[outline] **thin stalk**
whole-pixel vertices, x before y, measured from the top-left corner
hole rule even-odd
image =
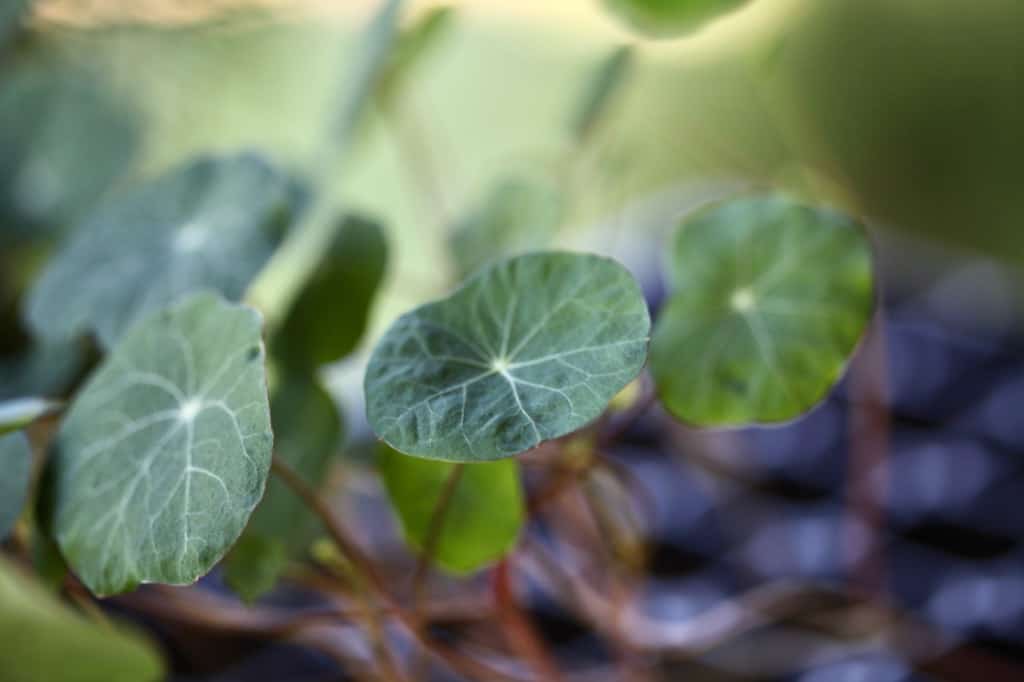
[[[339,550],[366,579],[366,584],[412,634],[423,647],[457,672],[472,679],[493,680],[497,682],[523,682],[523,678],[500,671],[457,650],[433,639],[420,625],[417,618],[402,607],[388,589],[386,582],[370,559],[350,536],[346,528],[338,521],[333,512],[312,488],[292,468],[275,457],[272,461],[272,470],[306,505],[310,510],[320,518]]]
[[[439,545],[452,500],[464,473],[465,464],[459,463],[454,465],[445,483],[440,496],[431,517],[421,553],[418,559],[412,582],[413,587],[414,609],[418,616],[425,597],[425,593],[428,581],[429,570]]]

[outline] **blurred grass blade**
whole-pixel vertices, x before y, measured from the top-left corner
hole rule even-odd
[[[372,95],[388,63],[398,30],[398,21],[404,0],[386,0],[363,33],[363,40],[353,60],[353,67],[349,70],[347,80],[340,90],[332,122],[331,141],[335,146],[333,150],[343,158],[351,142],[352,134],[372,99]],[[331,167],[333,159],[325,161],[323,168]]]
[[[583,99],[572,123],[572,132],[577,142],[581,143],[590,137],[593,131],[605,117],[616,96],[626,84],[634,63],[635,51],[631,46],[619,46],[601,62],[589,82]]]
[[[453,7],[433,7],[407,29],[401,32],[390,59],[379,80],[377,91],[378,97],[385,106],[393,102],[404,88],[411,74],[447,35],[454,23],[455,13]]]

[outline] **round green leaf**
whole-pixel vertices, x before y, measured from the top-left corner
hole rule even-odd
[[[0,510],[0,541],[6,538],[21,514],[27,498],[32,466],[32,454],[27,440],[23,434],[15,433],[0,437]]]
[[[75,399],[55,441],[52,464],[54,534],[70,567],[93,592],[103,595],[127,591],[141,582],[189,584],[208,571],[237,539],[263,493],[270,462],[272,438],[258,312],[203,293],[153,315],[131,329]]]
[[[646,305],[637,283],[619,263],[598,256],[566,253],[534,253],[506,260],[482,270],[448,298],[416,309],[398,319],[379,342],[369,362],[365,382],[368,423],[382,439],[403,453],[434,459],[471,462],[514,456],[548,440],[573,432],[598,416],[618,391],[639,374],[645,360],[650,323]]]
[[[155,682],[165,679],[162,661],[153,646],[135,632],[116,624],[109,627],[99,627],[67,608],[34,581],[5,559],[0,558],[0,642],[0,679],[15,682]]]
[[[820,401],[842,373],[872,315],[874,301],[870,249],[861,225],[832,210],[802,206],[784,198],[759,196],[740,199],[711,208],[686,221],[678,232],[671,256],[674,292],[659,316],[652,341],[651,366],[661,400],[674,416],[697,425],[720,426],[782,421],[796,417]]]
[[[433,548],[432,558],[438,566],[457,575],[476,571],[499,559],[513,547],[518,537],[525,515],[518,465],[514,460],[463,465],[444,510],[442,523]],[[457,464],[424,460],[406,456],[383,445],[378,454],[377,465],[390,501],[408,544],[421,551],[431,539],[435,518]]]
[[[271,589],[287,565],[288,560],[303,551],[313,542],[321,524],[299,497],[275,476],[268,483],[262,502],[253,514],[240,542],[232,550],[226,563],[226,579],[230,587],[246,601],[252,601]],[[333,458],[338,454],[343,436],[343,423],[337,406],[325,389],[314,379],[305,375],[290,375],[275,389],[271,402],[272,421],[275,437],[275,456],[287,464],[314,489],[321,487]]]
[[[694,31],[709,22],[747,3],[750,0],[603,0],[607,8],[635,30],[650,37],[661,38],[678,37]]]
[[[353,216],[345,219],[330,248],[292,306],[270,345],[274,358],[293,369],[307,372],[340,359],[355,350],[364,333],[373,301],[385,273],[388,255],[388,245],[382,229],[376,222]]]
[[[456,226],[451,238],[451,249],[459,273],[464,277],[475,272],[482,266],[497,259],[550,245],[566,211],[565,200],[558,188],[539,175],[531,178],[521,177],[505,179],[495,186],[484,202]]]
[[[50,413],[59,407],[59,403],[36,397],[29,397],[0,402],[0,435],[22,429],[38,419]]]
[[[204,158],[172,171],[104,205],[75,230],[67,244],[53,260],[30,293],[28,304],[28,322],[41,338],[64,340],[92,328],[105,346],[110,347],[134,321],[192,291],[214,289],[232,301],[241,298],[249,284],[276,249],[297,197],[293,183],[258,157],[250,154],[221,159]]]

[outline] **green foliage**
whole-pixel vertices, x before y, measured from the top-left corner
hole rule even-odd
[[[8,41],[15,35],[29,5],[29,0],[6,0],[0,7],[0,49],[3,49]]]
[[[46,399],[31,397],[0,402],[0,436],[12,431],[21,429],[56,409],[59,405]]]
[[[595,419],[619,390],[636,377],[644,365],[650,321],[639,286],[620,264],[598,256],[563,253],[538,253],[511,258],[484,269],[446,299],[417,308],[396,321],[376,347],[366,372],[365,387],[369,423],[383,440],[403,453],[432,459],[471,462],[510,457],[578,429]]]
[[[86,363],[86,353],[81,343],[75,341],[49,344],[37,342],[9,356],[0,356],[0,400],[9,400],[25,394],[62,395]]]
[[[661,38],[679,37],[695,31],[707,23],[745,4],[751,0],[603,0],[606,7],[631,27],[641,33],[650,37]]]
[[[18,432],[0,436],[0,469],[3,473],[0,477],[0,541],[5,539],[21,514],[27,499],[32,467],[32,454],[26,437]]]
[[[432,541],[432,560],[442,568],[456,574],[471,573],[499,559],[514,546],[524,521],[525,513],[518,464],[513,460],[468,464],[457,464],[410,458],[383,445],[378,453],[378,468],[405,537],[411,546],[421,551]]]
[[[278,479],[269,480],[263,501],[254,513],[240,543],[231,552],[227,565],[227,583],[247,601],[252,601],[272,588],[289,560],[307,548],[319,528],[319,523],[298,497]],[[317,488],[324,479],[332,459],[339,451],[343,435],[343,425],[338,409],[330,396],[315,379],[300,375],[289,375],[275,391],[271,403],[272,422],[275,436],[275,455],[288,465],[312,487]]]
[[[532,177],[520,177],[501,180],[491,191],[485,201],[456,226],[451,238],[451,250],[459,273],[465,277],[494,260],[550,245],[567,211],[564,197],[559,187],[542,175]]]
[[[92,329],[108,349],[137,320],[188,293],[204,289],[215,289],[231,300],[238,300],[277,246],[290,219],[297,198],[294,184],[258,157],[247,154],[223,159],[204,158],[176,169],[102,206],[74,231],[64,248],[55,256],[31,292],[26,316],[33,330],[44,339],[64,340]]]
[[[861,225],[832,210],[807,207],[777,196],[755,196],[732,201],[710,208],[685,221],[675,236],[670,265],[673,294],[659,317],[652,340],[651,367],[662,402],[674,416],[697,425],[720,426],[782,421],[798,416],[821,400],[839,376],[867,326],[874,307],[870,251]]]
[[[271,454],[272,437],[258,314],[247,308],[229,304],[210,294],[199,294],[146,318],[129,331],[75,399],[53,445],[53,532],[71,568],[94,593],[104,595],[127,591],[144,581],[188,585],[209,570],[236,540],[263,493]]]
[[[0,247],[35,239],[81,217],[122,174],[137,150],[139,133],[134,113],[112,98],[99,80],[83,70],[46,62],[17,63],[0,78]]]
[[[356,216],[346,217],[330,248],[292,306],[270,345],[274,358],[292,370],[306,372],[338,360],[352,352],[364,334],[373,300],[386,271],[389,247],[379,223]]]
[[[21,682],[154,682],[164,679],[163,665],[154,648],[138,635],[120,626],[109,628],[98,627],[65,607],[8,561],[0,557],[0,642],[0,679]]]

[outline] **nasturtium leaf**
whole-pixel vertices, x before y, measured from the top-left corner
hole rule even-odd
[[[603,0],[606,7],[632,28],[648,37],[659,38],[678,37],[692,32],[709,22],[738,8],[751,0]]]
[[[340,359],[354,351],[365,331],[372,303],[385,273],[388,255],[387,241],[382,229],[376,222],[355,216],[348,216],[337,233],[331,246],[293,304],[284,321],[270,343],[270,348],[275,359],[290,368],[309,371]]]
[[[142,320],[125,335],[73,402],[53,445],[52,522],[54,534],[70,567],[95,594],[108,595],[132,589],[142,581],[188,585],[208,571],[237,539],[264,491],[271,455],[272,438],[258,313],[246,307],[227,303],[212,294],[201,292]]]
[[[598,416],[617,393],[642,370],[646,355],[650,323],[642,291],[627,270],[614,261],[593,255],[551,252],[529,254],[502,261],[482,270],[448,298],[416,309],[399,318],[376,346],[366,371],[365,388],[369,424],[383,440],[402,453],[433,459],[469,462],[499,459],[522,453],[545,441],[576,431]]]
[[[29,0],[5,0],[0,6],[0,48],[5,47],[6,43],[14,36],[20,24],[29,5]]]
[[[0,557],[0,642],[0,679],[13,682],[154,682],[165,678],[162,662],[154,647],[145,639],[131,630],[116,624],[109,627],[100,627],[67,608],[10,562]]]
[[[0,402],[0,436],[9,432],[24,428],[36,420],[50,413],[59,408],[59,403],[41,398],[35,397],[27,397]]]
[[[240,541],[229,555],[226,564],[226,578],[229,585],[245,600],[251,601],[271,589],[290,559],[306,550],[316,537],[320,523],[299,498],[281,481],[272,476],[267,485],[266,494],[254,513]],[[324,481],[332,458],[338,454],[343,436],[343,425],[339,410],[331,397],[314,378],[303,375],[287,376],[275,390],[271,402],[272,421],[275,437],[275,456],[287,464],[313,488],[319,488]]]
[[[513,547],[518,537],[525,515],[518,465],[514,460],[459,465],[447,462],[430,461],[406,456],[386,446],[382,446],[377,457],[378,470],[407,542],[420,552],[432,541],[432,559],[439,567],[456,574],[467,574],[499,559]],[[438,509],[447,492],[449,496],[442,513]],[[440,520],[439,532],[432,538],[436,519]],[[458,476],[449,492],[450,477],[454,474]],[[463,467],[460,472],[454,473],[457,466]]]
[[[390,105],[400,92],[411,75],[445,36],[452,26],[456,11],[450,7],[441,6],[429,9],[409,27],[401,31],[387,64],[381,74],[377,88],[377,96],[386,105]]]
[[[244,154],[223,158],[203,158],[175,169],[103,205],[78,226],[31,291],[28,303],[28,323],[41,338],[65,340],[92,328],[106,347],[110,347],[135,321],[191,292],[206,289],[216,290],[230,300],[238,300],[277,247],[298,198],[295,184],[256,155]]]
[[[675,417],[700,426],[721,426],[784,421],[798,416],[820,401],[840,376],[871,318],[874,305],[870,248],[861,224],[830,209],[807,207],[778,196],[752,196],[716,205],[686,220],[677,233],[671,256],[673,293],[659,317],[652,340],[651,368],[662,403]]]
[[[123,174],[138,149],[139,127],[136,113],[117,100],[103,82],[86,70],[44,60],[31,60],[18,63],[0,73],[0,238],[0,246],[38,240],[80,219]]]
[[[547,247],[552,241],[566,212],[565,197],[557,186],[540,175],[534,177],[519,177],[504,179],[493,188],[482,203],[454,227],[450,243],[453,257],[460,275],[466,276],[475,272],[484,265],[501,258]]]
[[[572,133],[578,141],[585,141],[606,115],[611,104],[627,81],[634,59],[634,49],[630,46],[620,46],[602,60],[587,87],[579,108],[572,121]]]
[[[0,437],[0,542],[7,537],[22,512],[28,496],[32,465],[32,454],[25,434],[13,433]]]

